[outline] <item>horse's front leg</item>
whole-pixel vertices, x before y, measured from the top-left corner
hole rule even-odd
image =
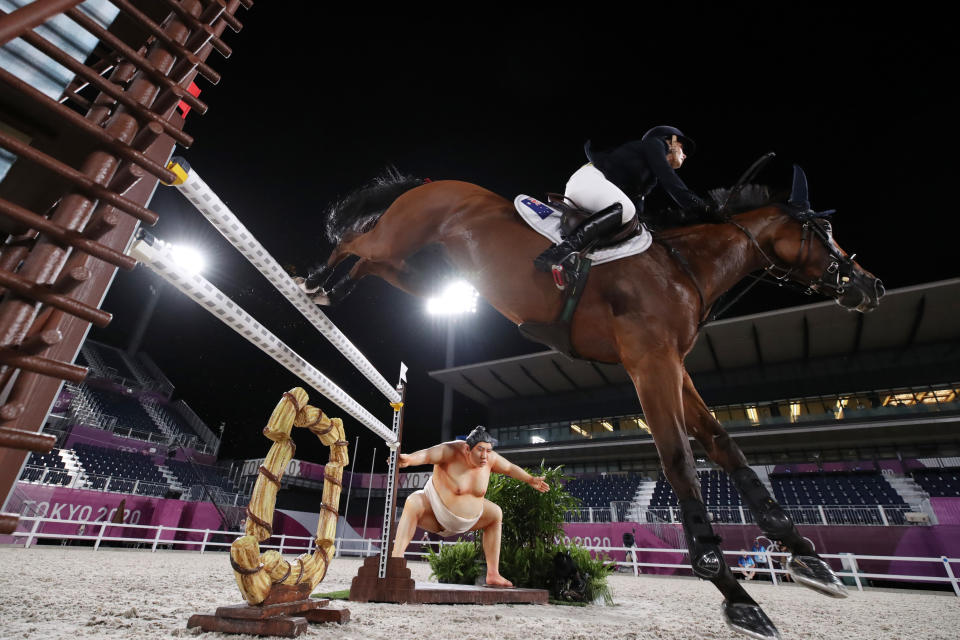
[[[840,598],[848,596],[846,588],[824,560],[817,555],[809,541],[801,536],[791,518],[773,498],[758,476],[747,464],[747,460],[738,446],[709,411],[693,384],[688,374],[683,371],[683,400],[684,416],[688,430],[704,448],[710,458],[728,474],[743,499],[755,516],[757,524],[767,537],[783,543],[792,554],[787,564],[788,572],[798,583],[830,596]]]
[[[722,607],[725,621],[732,629],[755,638],[780,638],[777,629],[762,610],[736,580],[725,561],[719,544],[721,540],[714,532],[700,494],[699,482],[689,441],[684,424],[682,393],[683,373],[680,354],[671,348],[650,349],[651,343],[663,345],[665,340],[644,340],[639,337],[641,332],[627,329],[617,333],[622,362],[635,385],[648,424],[651,429],[665,475],[678,497],[682,521],[693,571],[697,576],[711,581],[725,597]]]

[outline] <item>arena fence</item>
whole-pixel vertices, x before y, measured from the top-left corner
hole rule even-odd
[[[118,543],[128,546],[132,545],[148,551],[181,550],[203,553],[210,551],[227,551],[233,539],[244,534],[240,531],[221,531],[209,529],[179,528],[129,523],[94,522],[40,517],[21,516],[18,531],[11,534],[16,544],[28,549],[43,540],[92,545],[95,551],[106,544]],[[960,598],[960,581],[953,565],[960,571],[960,558],[882,556],[847,553],[822,553],[820,557],[838,560],[844,569],[836,572],[841,579],[848,579],[860,592],[872,580],[933,584],[950,584],[956,596]],[[687,549],[583,545],[594,554],[624,553],[626,560],[612,562],[618,569],[639,576],[649,569],[692,570],[688,563],[640,561],[638,554],[682,554],[686,559]],[[860,563],[865,561],[883,561],[900,566],[905,563],[938,564],[943,568],[944,576],[869,572],[861,570]],[[369,556],[380,553],[381,538],[336,538],[338,556]],[[263,550],[274,549],[279,552],[312,553],[314,542],[313,536],[280,535],[272,538],[259,547]],[[782,568],[789,554],[768,550],[761,553],[763,560],[756,569],[756,575],[767,577],[775,586],[784,582],[787,572]],[[420,547],[419,551],[408,551],[406,556],[421,559],[428,554],[424,549],[428,546],[442,547],[456,542],[421,540],[412,542],[410,549]],[[41,531],[41,526],[47,523],[73,529],[73,534]],[[735,564],[742,551],[724,551],[734,562],[730,569],[741,574],[746,570]]]
[[[906,505],[781,505],[796,523],[812,525],[855,525],[878,526],[909,525],[914,524],[906,515],[916,510]],[[567,511],[564,521],[568,523],[651,522],[680,523],[679,507],[662,507],[642,508],[631,502],[615,501],[608,507],[583,507]],[[706,506],[714,524],[755,524],[755,518],[751,511],[740,506],[708,506]],[[929,524],[933,514],[924,512],[927,517],[925,524]]]

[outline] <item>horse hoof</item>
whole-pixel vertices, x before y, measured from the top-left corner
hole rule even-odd
[[[306,285],[306,278],[298,276],[293,278],[294,283],[305,293],[312,296],[314,294],[319,291],[320,287],[319,286],[311,288]]]
[[[331,306],[331,301],[327,291],[320,289],[314,293],[308,294],[311,300],[316,304],[322,306]]]
[[[758,605],[743,603],[731,603],[725,600],[722,605],[724,619],[728,627],[734,631],[759,640],[780,640],[781,636],[772,622]]]
[[[791,556],[787,563],[787,572],[798,583],[830,597],[839,598],[845,598],[849,595],[847,588],[835,574],[827,563],[819,557],[811,556]]]

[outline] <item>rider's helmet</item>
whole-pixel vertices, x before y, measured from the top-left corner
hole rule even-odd
[[[643,135],[642,140],[650,138],[658,138],[666,141],[676,134],[678,141],[682,142],[684,155],[689,157],[695,152],[696,146],[695,142],[681,131],[675,127],[664,125],[660,125],[650,129]]]

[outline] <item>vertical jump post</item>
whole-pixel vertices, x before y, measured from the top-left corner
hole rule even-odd
[[[407,366],[401,362],[400,375],[396,390],[400,397],[399,401],[391,404],[394,410],[392,429],[394,436],[394,443],[389,445],[390,449],[386,479],[385,508],[381,538],[381,544],[378,571],[378,578],[386,578],[387,561],[392,551],[393,542],[391,532],[395,529],[396,499],[396,491],[399,470],[397,464],[400,443],[402,442],[402,435]]]

